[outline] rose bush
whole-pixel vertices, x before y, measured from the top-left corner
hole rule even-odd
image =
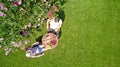
[[[0,3],[0,45],[3,46],[9,46],[7,47],[13,46],[13,42],[15,42],[14,46],[18,41],[18,43],[24,40],[29,38],[27,37],[34,34],[34,30],[36,30],[36,28],[41,28],[41,27],[45,21],[45,20],[54,16],[58,16],[58,13],[61,8],[62,4],[65,1],[63,0],[1,0]],[[18,45],[20,44],[16,44]]]

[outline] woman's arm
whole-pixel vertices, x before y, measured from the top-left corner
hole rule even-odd
[[[50,23],[50,19],[48,19],[47,22],[47,30],[48,30],[50,26],[49,21]]]
[[[62,20],[59,21],[59,26],[54,30],[56,31],[60,31],[60,29],[62,25]]]

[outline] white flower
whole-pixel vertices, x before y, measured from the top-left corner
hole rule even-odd
[[[1,37],[0,40],[1,41],[5,39]]]
[[[35,25],[34,28],[37,28],[37,25]]]
[[[41,24],[38,24],[38,26],[41,26]]]
[[[28,40],[25,40],[24,43],[27,44],[31,41]]]
[[[0,47],[1,48],[2,48],[1,44]]]
[[[21,0],[17,3],[20,5],[22,4],[22,0]]]
[[[10,42],[12,43],[14,47],[18,47],[22,45],[21,41],[17,42]]]
[[[12,49],[13,48],[7,48],[6,52],[5,53],[6,56],[9,54]]]
[[[32,25],[31,21],[28,25],[28,27],[31,27]]]
[[[23,29],[27,29],[27,25],[26,24],[23,28]]]

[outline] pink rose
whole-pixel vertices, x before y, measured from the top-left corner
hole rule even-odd
[[[55,11],[59,10],[58,9],[56,5],[53,5],[54,12]]]
[[[47,16],[49,19],[52,15],[52,11],[49,11],[47,15]]]
[[[18,2],[14,2],[13,5],[14,6],[18,6],[19,5]]]
[[[7,10],[7,8],[5,8],[3,4],[0,4],[0,9],[3,10]]]
[[[5,13],[1,12],[0,11],[0,16],[7,16]]]
[[[5,14],[2,12],[0,12],[0,16],[3,16]]]
[[[22,0],[18,0],[20,1],[15,1],[13,4],[13,6],[17,6],[22,4]]]

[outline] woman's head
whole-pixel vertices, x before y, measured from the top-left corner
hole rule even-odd
[[[60,18],[59,17],[55,17],[54,21],[57,22],[59,22]]]

